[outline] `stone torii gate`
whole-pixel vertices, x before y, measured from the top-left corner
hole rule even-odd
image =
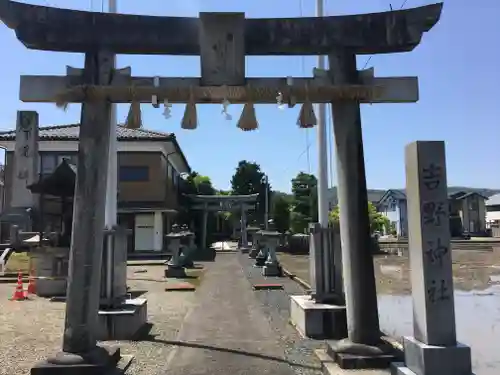
[[[200,13],[200,18],[142,16],[75,11],[0,0],[0,19],[15,32],[17,37],[27,48],[39,50],[85,53],[84,69],[68,68],[66,76],[21,76],[20,99],[25,102],[55,103],[62,106],[71,103],[82,103],[78,160],[77,184],[75,194],[74,223],[68,295],[62,353],[31,371],[38,374],[53,372],[55,366],[74,366],[94,374],[113,363],[117,356],[105,356],[96,343],[93,328],[97,320],[102,255],[107,166],[109,143],[110,103],[145,103],[160,98],[172,103],[188,103],[192,109],[198,103],[252,103],[276,103],[277,93],[291,108],[296,103],[308,104],[308,110],[312,111],[311,102],[332,103],[336,143],[341,233],[349,340],[359,345],[377,345],[380,337],[372,259],[368,251],[370,240],[363,148],[360,115],[360,103],[391,103],[416,102],[419,98],[417,77],[382,78],[374,77],[373,70],[357,71],[355,55],[411,51],[420,43],[423,33],[431,29],[440,17],[442,3],[413,9],[361,15],[278,19],[246,19],[244,13]],[[190,78],[131,77],[131,69],[113,69],[114,54],[145,54],[200,55],[202,77]],[[309,78],[245,78],[245,55],[328,55],[331,69]],[[315,125],[314,114],[301,123],[303,128]]]
[[[223,211],[240,212],[241,216],[241,247],[243,248],[248,247],[247,226],[247,211],[255,209],[255,205],[259,194],[244,195],[187,195],[191,200],[193,204],[190,208],[203,211],[201,247],[207,247],[207,224],[208,212],[213,211],[218,212]]]

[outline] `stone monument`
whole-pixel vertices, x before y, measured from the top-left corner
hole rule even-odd
[[[404,363],[393,364],[391,371],[395,375],[472,375],[471,348],[456,342],[456,330],[450,229],[449,222],[449,211],[446,169],[445,144],[441,141],[418,141],[407,145],[405,150],[406,166],[406,185],[408,212],[410,264],[413,306],[413,337],[404,337]]]
[[[36,223],[34,219],[38,205],[38,197],[27,188],[38,180],[39,155],[38,148],[39,118],[38,113],[34,111],[18,111],[16,125],[16,138],[14,154],[14,161],[11,192],[10,206],[7,210],[6,220],[11,222],[16,223],[22,231],[33,231]]]

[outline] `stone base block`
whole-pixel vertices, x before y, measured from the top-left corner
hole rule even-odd
[[[67,282],[66,277],[60,277],[52,279],[46,278],[48,279],[41,278],[36,280],[36,295],[42,297],[58,297],[65,296],[67,291]]]
[[[102,341],[105,340],[130,340],[136,337],[137,333],[142,329],[147,322],[147,300],[138,298],[136,299],[125,300],[122,305],[112,309],[100,310],[98,313],[98,328],[97,339]]]
[[[167,267],[165,271],[165,277],[168,278],[186,278],[186,275],[185,268],[177,266],[175,266],[167,265]]]
[[[291,307],[290,318],[292,323],[303,336],[316,339],[341,339],[347,337],[347,331],[346,310],[345,306],[340,306],[315,303],[308,295],[301,295],[299,296],[291,296]]]
[[[340,368],[338,364],[329,356],[325,349],[317,349],[313,351],[317,357],[320,361],[323,374],[328,375],[349,375],[354,374],[352,370]],[[355,370],[355,375],[388,375],[388,371],[385,369],[370,369],[366,370]]]
[[[239,249],[241,253],[246,254],[250,252],[250,248],[248,247],[240,247]]]
[[[252,248],[249,252],[249,258],[254,259],[256,258],[259,252],[259,250],[254,248]]]
[[[346,339],[336,341],[332,340],[327,342],[327,352],[330,357],[332,357],[341,369],[357,370],[380,369],[389,369],[392,362],[396,361],[396,352],[394,348],[382,339],[379,344],[373,346],[361,344],[353,343]]]
[[[471,352],[471,348],[458,342],[456,346],[446,347],[436,346],[424,344],[412,337],[405,337],[403,342],[405,358],[405,363],[399,363],[391,365],[391,375],[397,375],[472,375]]]
[[[59,353],[54,357],[38,363],[31,368],[30,375],[107,375],[116,368],[121,356],[119,347],[98,346],[94,353],[79,355],[68,353]]]
[[[263,266],[262,271],[262,275],[265,276],[271,276],[269,277],[276,276],[282,276],[282,273],[280,265],[276,263],[267,263]]]

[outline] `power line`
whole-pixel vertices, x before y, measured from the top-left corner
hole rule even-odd
[[[367,60],[364,65],[362,69],[363,71],[367,66],[368,64],[371,60],[373,56],[372,54]],[[405,6],[408,0],[404,0],[402,4],[399,9],[400,10]],[[389,4],[389,5],[392,12],[392,6],[393,5]]]

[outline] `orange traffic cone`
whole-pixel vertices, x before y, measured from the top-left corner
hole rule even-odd
[[[27,294],[36,294],[36,290],[35,277],[34,269],[32,268],[30,272],[28,285],[27,290]]]
[[[18,278],[15,292],[12,298],[10,299],[13,301],[24,301],[26,298],[23,288],[23,281],[22,276],[23,278],[22,272],[20,269],[18,273]]]

